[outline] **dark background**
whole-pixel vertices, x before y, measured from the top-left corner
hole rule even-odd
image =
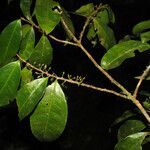
[[[69,113],[67,125],[65,131],[59,139],[51,143],[42,143],[36,140],[31,133],[29,125],[29,120],[27,119],[21,122],[18,121],[16,105],[12,105],[5,108],[0,108],[0,149],[3,150],[33,150],[31,149],[42,150],[56,149],[59,150],[112,150],[117,141],[116,136],[116,130],[109,132],[109,128],[112,122],[118,117],[127,109],[133,109],[133,104],[114,96],[102,93],[100,93],[84,88],[66,84],[64,88],[64,91],[68,99],[68,105]],[[73,0],[60,0],[61,4],[69,11],[74,11],[82,5],[91,2],[97,4],[101,2],[109,4],[115,13],[116,21],[114,29],[117,40],[118,40],[128,34],[131,34],[132,28],[138,22],[149,19],[150,10],[149,9],[150,4],[149,0],[145,0],[138,2],[135,0],[79,0],[81,1]],[[86,82],[88,82],[98,86],[115,89],[107,79],[100,73],[80,50],[69,46],[65,47],[52,41],[54,49],[54,57],[52,65],[53,71],[59,75],[64,71],[68,74],[76,75],[86,76]],[[109,71],[112,75],[115,78],[126,87],[130,90],[133,90],[137,81],[133,78],[141,73],[149,62],[149,51],[141,54],[137,53],[135,58],[125,61],[119,68]],[[8,6],[8,0],[0,0],[0,31],[10,22],[20,17],[21,13],[18,0],[12,0]],[[102,56],[105,52],[102,47],[98,47],[93,48],[87,41],[84,44],[96,60],[100,61],[98,56]],[[81,26],[84,21],[83,18],[78,18],[72,14],[71,16],[77,31],[81,30]],[[144,83],[142,87],[148,90],[148,84]],[[59,36],[63,39],[65,34],[59,32]],[[148,146],[143,149],[147,150],[150,149]]]

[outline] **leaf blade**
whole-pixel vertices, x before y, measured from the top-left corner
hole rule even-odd
[[[115,150],[129,150],[127,149],[134,150],[142,150],[142,146],[141,145],[143,141],[147,135],[147,133],[145,132],[138,132],[140,133],[136,133],[126,137],[127,138],[122,139],[120,142],[119,141],[115,147]]]
[[[33,27],[30,26],[29,32],[28,30],[21,42],[19,54],[24,60],[28,60],[30,57],[32,53],[34,47],[35,41],[35,35]]]
[[[20,0],[20,7],[25,17],[30,20],[31,18],[30,9],[32,2],[32,0]]]
[[[1,68],[0,69],[0,106],[3,106],[9,104],[9,102],[13,100],[16,96],[17,92],[17,89],[19,85],[20,77],[21,76],[20,73],[21,73],[20,64],[17,60],[16,62],[12,62],[6,65]]]
[[[100,19],[96,18],[94,20],[94,26],[97,30],[97,32],[96,32],[98,36],[100,42],[102,46],[103,46],[107,49],[111,48],[115,43],[116,45],[116,42],[113,30],[106,24],[102,22],[101,21]]]
[[[37,0],[36,2],[35,11],[36,17],[39,24],[42,29],[43,30],[47,33],[46,34],[50,33],[60,21],[60,14],[58,12],[54,11],[53,12],[53,8],[58,7],[59,5],[58,3],[53,1],[54,0]]]
[[[135,34],[138,34],[142,32],[147,29],[150,29],[150,20],[147,20],[143,21],[139,23],[134,26],[132,31],[134,35]]]
[[[140,132],[144,129],[146,128],[146,126],[142,121],[138,120],[127,120],[126,122],[122,124],[118,131],[118,135],[117,136],[119,141],[124,138],[132,134],[134,134]]]
[[[101,61],[101,66],[105,69],[107,70],[115,68],[121,65],[122,62],[127,59],[135,56],[134,52],[135,50],[139,50],[139,52],[143,52],[149,49],[150,49],[150,45],[147,43],[142,43],[141,41],[129,40],[128,41],[122,42],[118,44],[115,45],[107,51],[107,52],[103,57]]]
[[[56,81],[46,88],[46,90],[45,94],[43,98],[38,105],[36,109],[30,118],[30,123],[32,132],[36,138],[40,140],[41,141],[52,141],[58,138],[63,131],[65,127],[67,119],[67,105],[65,97],[63,92],[57,81]]]
[[[33,65],[34,63],[38,65],[39,64],[44,64],[48,65],[51,64],[52,59],[53,55],[53,48],[51,46],[50,42],[47,37],[43,35],[40,39],[32,53],[31,56],[29,60]]]
[[[20,20],[16,20],[12,22],[5,27],[0,36],[0,47],[1,45],[0,51],[1,55],[0,56],[0,64],[1,66],[9,62],[10,62],[11,58],[14,57],[19,49],[20,44],[21,40],[21,22]]]
[[[19,113],[18,115],[20,120],[24,119],[27,116],[31,113],[39,101],[42,97],[44,93],[47,83],[48,78],[39,78],[41,79],[37,79],[29,83],[28,83],[25,85],[18,91],[16,99],[17,100],[17,104]]]
[[[93,3],[89,3],[89,4],[84,5],[79,8],[79,9],[75,11],[76,14],[86,17],[90,16],[90,14],[94,11],[94,7]]]

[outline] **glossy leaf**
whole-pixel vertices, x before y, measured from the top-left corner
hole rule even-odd
[[[33,65],[34,63],[38,65],[39,64],[44,64],[49,65],[51,63],[53,55],[53,50],[51,46],[50,42],[47,38],[47,37],[43,35],[37,44],[34,50],[33,51],[33,52],[30,58],[30,61]]]
[[[1,66],[11,61],[12,57],[14,57],[19,49],[21,38],[21,24],[20,20],[16,20],[12,22],[8,25],[7,25],[0,35],[0,66]]]
[[[150,40],[150,31],[142,33],[141,32],[140,36],[142,43],[149,42]]]
[[[17,99],[17,103],[19,114],[19,119],[21,120],[25,118],[27,116],[33,111],[35,107],[38,103],[39,101],[42,97],[45,91],[46,86],[47,84],[47,80],[49,79],[45,78],[39,78],[41,79],[37,79],[31,82],[26,84],[18,91],[16,99]]]
[[[122,42],[116,45],[115,45],[107,51],[107,52],[103,57],[101,61],[101,65],[103,68],[107,70],[115,68],[121,65],[122,62],[127,59],[135,56],[134,50],[139,50],[139,52],[143,52],[149,49],[150,49],[150,45],[146,43],[142,43],[141,41],[130,40],[128,41]]]
[[[46,90],[45,94],[43,98],[38,105],[34,112],[30,118],[30,123],[32,132],[36,138],[40,140],[41,141],[52,141],[58,138],[62,133],[65,127],[67,119],[67,105],[66,101],[65,96],[60,86],[57,81],[56,81],[46,88]]]
[[[147,133],[145,132],[139,132],[141,133],[136,133],[126,137],[127,138],[122,139],[120,142],[119,141],[115,147],[115,150],[142,150],[142,146],[141,145],[143,141],[147,135]]]
[[[145,20],[147,21],[143,21],[139,23],[134,26],[132,32],[134,33],[132,34],[137,34],[143,32],[145,30],[150,29],[150,20]]]
[[[94,6],[93,3],[89,3],[89,4],[84,5],[79,8],[79,9],[75,11],[76,14],[87,17],[91,15],[91,14],[94,10]]]
[[[20,0],[20,7],[24,15],[27,19],[31,19],[30,9],[32,2],[32,0]]]
[[[75,34],[75,30],[72,20],[71,21],[70,16],[65,9],[61,6],[62,12],[61,16],[69,29],[73,34]],[[62,24],[63,27],[66,32],[67,37],[70,41],[72,38],[68,32],[67,31],[64,25]]]
[[[19,85],[20,79],[20,71],[21,73],[20,65],[19,61],[15,61],[17,62],[12,62],[6,65],[1,68],[0,69],[0,106],[3,106],[9,104],[10,101],[14,100],[15,96],[16,98],[17,90]]]
[[[127,120],[124,124],[123,122],[123,126],[122,124],[118,131],[118,139],[119,141],[124,138],[132,134],[137,133],[141,131],[146,128],[146,126],[142,121],[138,120]]]
[[[27,68],[28,67],[24,67],[21,71],[21,87],[30,82],[33,80],[32,74],[32,70]]]
[[[60,14],[55,8],[59,7],[59,4],[58,3],[53,1],[54,0],[36,0],[35,13],[37,14],[35,14],[40,27],[46,32],[46,34],[50,33],[60,21]],[[53,10],[54,9],[56,10]]]
[[[97,30],[97,32],[96,32],[98,36],[100,42],[102,46],[103,46],[107,49],[111,48],[116,42],[113,30],[108,26],[104,23],[102,23],[100,19],[96,18],[95,20],[94,18],[94,26]]]
[[[30,29],[26,34],[24,37],[21,42],[19,54],[24,60],[28,60],[31,55],[34,48],[35,38],[35,34],[33,28],[34,27],[30,27]]]

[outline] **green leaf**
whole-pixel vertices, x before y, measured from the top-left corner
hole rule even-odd
[[[73,34],[75,34],[75,30],[72,20],[71,21],[70,16],[66,10],[61,6],[62,12],[61,16],[69,29]],[[70,41],[72,38],[65,27],[63,23],[62,25],[63,27],[66,32],[67,36],[67,37]]]
[[[11,61],[12,57],[14,57],[16,54],[19,48],[21,39],[21,24],[20,20],[16,20],[12,22],[8,25],[7,25],[0,35],[0,66],[1,66]]]
[[[142,43],[149,42],[150,40],[150,31],[142,33],[141,32],[140,36]]]
[[[130,118],[131,117],[135,116],[136,114],[132,112],[129,110],[126,111],[112,123],[111,126],[112,127]]]
[[[94,27],[93,23],[89,25],[88,31],[86,35],[87,39],[91,42],[92,45],[93,43],[93,47],[96,45],[98,40],[96,35],[97,35],[95,30]]]
[[[22,11],[24,16],[28,19],[30,20],[31,18],[30,9],[32,2],[32,0],[20,0],[20,7]]]
[[[28,83],[32,81],[33,77],[32,76],[32,70],[27,68],[28,67],[24,67],[21,71],[21,87]]]
[[[26,34],[24,37],[21,42],[19,54],[24,60],[28,60],[31,55],[34,48],[35,38],[35,34],[33,28],[34,27],[30,27],[30,29]]]
[[[35,8],[36,10],[35,14],[36,12],[36,17],[40,27],[46,32],[46,34],[50,33],[60,21],[60,14],[55,8],[59,7],[59,4],[58,3],[53,1],[54,0],[36,0],[36,4]],[[54,11],[52,10],[55,9]]]
[[[119,141],[128,136],[132,134],[137,133],[141,131],[146,128],[146,126],[142,121],[138,120],[128,120],[119,128],[118,133],[118,141]]]
[[[66,125],[67,117],[67,104],[64,93],[63,92],[60,86],[57,81],[56,81],[46,88],[46,90],[45,94],[43,98],[38,105],[34,112],[31,116],[30,119],[30,123],[32,132],[37,139],[41,141],[52,141],[58,138],[62,133]]]
[[[102,10],[98,13],[96,17],[99,19],[100,19],[101,22],[105,24],[109,24],[110,20],[109,19],[109,15],[107,9],[103,9],[105,10]]]
[[[76,14],[87,17],[91,15],[91,14],[94,10],[94,6],[93,3],[89,3],[89,4],[84,5],[79,8],[79,9],[75,11]]]
[[[115,147],[115,150],[142,150],[142,146],[141,145],[143,141],[147,135],[149,133],[143,132],[139,132],[141,133],[138,133],[130,135],[123,139],[119,142],[117,144]]]
[[[32,112],[35,107],[38,103],[39,101],[42,97],[45,91],[46,86],[47,84],[47,80],[49,79],[45,78],[39,78],[41,79],[37,79],[31,82],[26,84],[18,91],[17,96],[17,104],[19,112],[19,119],[21,120],[23,119]]]
[[[50,42],[47,38],[47,37],[43,35],[37,44],[34,50],[33,51],[33,52],[30,58],[30,61],[33,65],[34,63],[38,65],[39,64],[44,64],[48,65],[51,64],[52,59],[53,55],[53,50],[51,46]]]
[[[134,26],[132,31],[134,35],[135,34],[138,34],[144,31],[145,30],[150,29],[150,20],[145,20],[147,21],[143,21],[139,23]]]
[[[22,25],[22,39],[25,38],[26,34],[30,31],[31,31],[32,26],[28,24],[24,24],[26,25]]]
[[[144,108],[145,108],[150,111],[150,97],[146,99],[143,103]],[[149,94],[150,94],[150,93],[149,92]]]
[[[139,50],[139,52],[143,52],[149,49],[150,49],[150,45],[146,43],[142,43],[141,41],[130,40],[128,41],[122,42],[113,46],[113,47],[109,49],[105,55],[103,57],[101,61],[101,66],[105,69],[107,70],[115,68],[121,65],[122,62],[127,59],[135,56],[134,50]]]
[[[21,77],[20,72],[21,72],[20,65],[19,61],[15,61],[17,62],[12,62],[6,65],[1,68],[0,69],[0,106],[3,106],[9,104],[9,101],[11,101],[16,97],[17,91],[19,85],[20,79],[20,75]]]
[[[95,18],[94,21],[94,26],[97,30],[97,32],[96,32],[98,36],[100,42],[102,46],[103,46],[107,49],[108,49],[114,45],[115,43],[116,45],[116,42],[113,30],[99,19],[97,18]]]

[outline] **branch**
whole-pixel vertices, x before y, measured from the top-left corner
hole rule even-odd
[[[128,99],[132,101],[140,110],[141,112],[145,117],[150,124],[150,117],[144,108],[136,98],[125,88],[108,73],[98,64],[88,51],[81,43],[81,41],[76,38],[76,37],[71,31],[63,19],[61,19],[62,22],[67,31],[70,35],[76,44],[85,54],[98,70],[104,74],[110,81],[120,89],[121,89],[125,96],[126,96],[127,96],[126,99]],[[48,73],[49,72],[45,72],[37,68],[26,62],[29,66],[37,71],[42,73],[48,76],[48,77],[52,77],[58,80],[60,80],[70,83],[78,85],[84,86],[84,84],[78,83],[78,82],[67,79],[63,79],[62,77],[57,77]],[[110,93],[111,93],[118,96],[119,93],[116,94],[116,92],[114,93],[114,91],[108,90],[107,92],[107,89],[100,88],[96,90],[105,92]],[[61,40],[62,42],[60,43],[63,43],[63,41]],[[121,97],[125,97],[124,96],[120,96]],[[59,41],[58,39],[57,41]],[[85,87],[87,87],[86,85]],[[90,88],[89,86],[88,88]]]
[[[63,40],[57,38],[52,35],[49,34],[48,36],[52,39],[60,43],[67,44],[75,46],[79,46],[75,43]]]
[[[64,40],[59,39],[54,36],[49,34],[48,36],[47,34],[47,36],[56,41],[60,43],[67,44],[75,46],[79,46],[75,43]],[[35,28],[39,30],[39,31],[43,33],[42,28],[41,30],[39,26],[38,26],[33,22],[26,19],[22,17],[21,16],[21,20],[26,22],[30,24]]]
[[[128,90],[117,81],[106,71],[99,65],[88,51],[82,44],[80,40],[79,41],[71,31],[63,19],[62,22],[64,25],[66,29],[70,35],[77,44],[79,47],[85,54],[94,65],[97,69],[101,72],[115,85],[120,89],[121,89],[124,94],[127,95],[128,99],[129,99],[138,107],[149,123],[150,123],[150,117],[144,108],[139,102],[140,101],[136,99]]]
[[[51,74],[42,70],[43,69],[40,69],[34,66],[28,62],[26,61],[17,54],[16,56],[20,59],[19,60],[23,62],[28,66],[34,70],[42,74],[47,76],[48,77],[54,78],[61,81],[73,84],[84,87],[95,90],[101,92],[109,93],[120,97],[125,99],[129,99],[125,96],[127,95],[124,95],[112,90],[104,88],[102,88],[92,85],[81,82],[75,80],[62,77],[60,77],[54,74]]]
[[[143,81],[150,71],[150,64],[144,71],[142,75],[141,75],[138,83],[134,91],[133,97],[134,96],[136,98],[140,87]]]

